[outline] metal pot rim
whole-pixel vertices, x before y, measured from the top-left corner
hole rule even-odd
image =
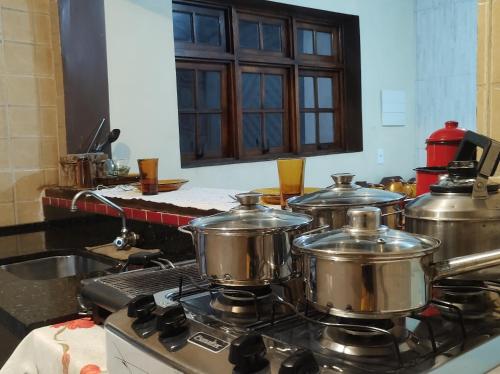
[[[367,205],[372,206],[382,207],[394,205],[400,203],[404,201],[407,195],[398,193],[401,195],[401,198],[388,201],[372,203],[372,204],[361,203],[349,204],[336,203],[314,204],[309,204],[289,202],[291,199],[286,202],[293,210],[295,208],[302,209],[306,208],[310,210],[327,210],[331,208],[345,208],[362,207]]]

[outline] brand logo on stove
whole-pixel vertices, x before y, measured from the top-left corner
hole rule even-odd
[[[221,351],[229,345],[229,343],[217,338],[202,332],[199,332],[189,338],[188,341],[194,344],[211,351],[217,353]]]

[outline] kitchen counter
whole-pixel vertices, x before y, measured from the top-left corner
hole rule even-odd
[[[172,226],[186,225],[190,220],[197,217],[210,215],[229,210],[238,204],[229,197],[242,192],[237,190],[187,187],[183,187],[177,191],[165,192],[150,196],[144,196],[135,189],[123,189],[119,187],[109,189],[103,189],[98,192],[124,208],[127,219]],[[46,188],[42,202],[45,207],[52,207],[69,210],[72,198],[80,190],[66,187]],[[115,210],[91,197],[82,197],[77,204],[79,211],[111,216],[118,216]]]

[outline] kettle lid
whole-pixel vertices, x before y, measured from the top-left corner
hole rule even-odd
[[[448,164],[448,175],[440,180],[438,183],[430,186],[431,192],[438,193],[472,193],[475,180],[478,172],[477,169],[478,164],[477,161],[468,160],[466,161],[453,161]],[[487,190],[490,194],[498,191],[499,185],[495,183],[488,183]]]

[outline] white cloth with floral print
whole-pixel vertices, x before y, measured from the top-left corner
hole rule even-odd
[[[94,324],[90,319],[85,318],[45,327],[34,330],[24,338],[0,371],[0,374],[97,374],[106,373],[105,334],[103,328]]]

